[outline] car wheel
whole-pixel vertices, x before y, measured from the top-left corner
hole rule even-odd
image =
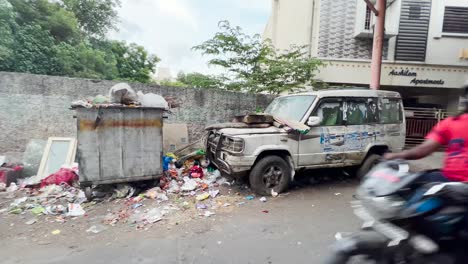
[[[249,179],[251,187],[257,194],[262,195],[271,195],[272,190],[277,193],[280,193],[286,190],[291,180],[291,175],[292,173],[291,168],[288,162],[282,158],[278,156],[268,156],[263,158],[255,164],[253,168],[250,173]]]
[[[368,155],[364,162],[361,165],[357,171],[356,174],[359,179],[361,179],[375,166],[379,163],[381,159],[381,155],[375,154],[371,154],[369,155]]]

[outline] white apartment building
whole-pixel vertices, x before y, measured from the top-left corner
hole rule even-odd
[[[381,81],[382,89],[401,92],[407,106],[445,109],[456,112],[462,85],[468,80],[468,0],[387,0],[387,12],[385,30],[384,54]],[[264,38],[270,38],[275,46],[280,49],[286,49],[292,44],[309,46],[311,56],[320,58],[327,65],[319,70],[318,78],[332,85],[368,87],[370,80],[370,61],[372,52],[374,16],[363,0],[272,0],[272,13],[263,33]]]

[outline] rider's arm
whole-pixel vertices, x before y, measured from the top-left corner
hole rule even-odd
[[[420,159],[430,155],[441,147],[447,144],[450,138],[450,117],[438,123],[426,137],[426,140],[421,144],[411,149],[398,153],[389,153],[384,156],[385,159],[405,159],[409,160]]]
[[[441,144],[436,141],[432,139],[426,139],[423,143],[415,147],[405,151],[398,153],[388,153],[383,157],[386,159],[402,159],[411,160],[420,159],[430,155],[431,154],[441,147]]]

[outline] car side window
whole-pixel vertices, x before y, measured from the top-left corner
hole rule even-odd
[[[320,126],[333,126],[342,125],[342,120],[343,116],[342,112],[342,100],[337,98],[335,99],[325,99],[320,102],[313,115],[320,117],[322,121]]]
[[[367,123],[367,104],[365,100],[355,99],[348,99],[343,105],[343,119],[347,125],[363,125]]]
[[[390,124],[401,123],[403,119],[401,106],[400,101],[401,100],[395,99],[382,98],[379,103],[380,114],[381,120],[380,118],[380,123],[385,124]]]
[[[367,101],[367,103],[366,108],[367,106],[366,119],[368,124],[375,124],[379,123],[380,118],[378,108],[378,102],[376,98],[369,98]]]

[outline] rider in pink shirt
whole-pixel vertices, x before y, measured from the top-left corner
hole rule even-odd
[[[429,182],[452,181],[468,181],[468,84],[464,88],[464,96],[461,100],[462,109],[462,113],[456,116],[448,118],[438,123],[426,137],[426,140],[421,144],[409,150],[398,153],[388,153],[383,157],[386,159],[404,159],[409,160],[420,159],[428,156],[443,146],[446,147],[444,166],[440,172],[434,172],[423,175],[421,180]]]

